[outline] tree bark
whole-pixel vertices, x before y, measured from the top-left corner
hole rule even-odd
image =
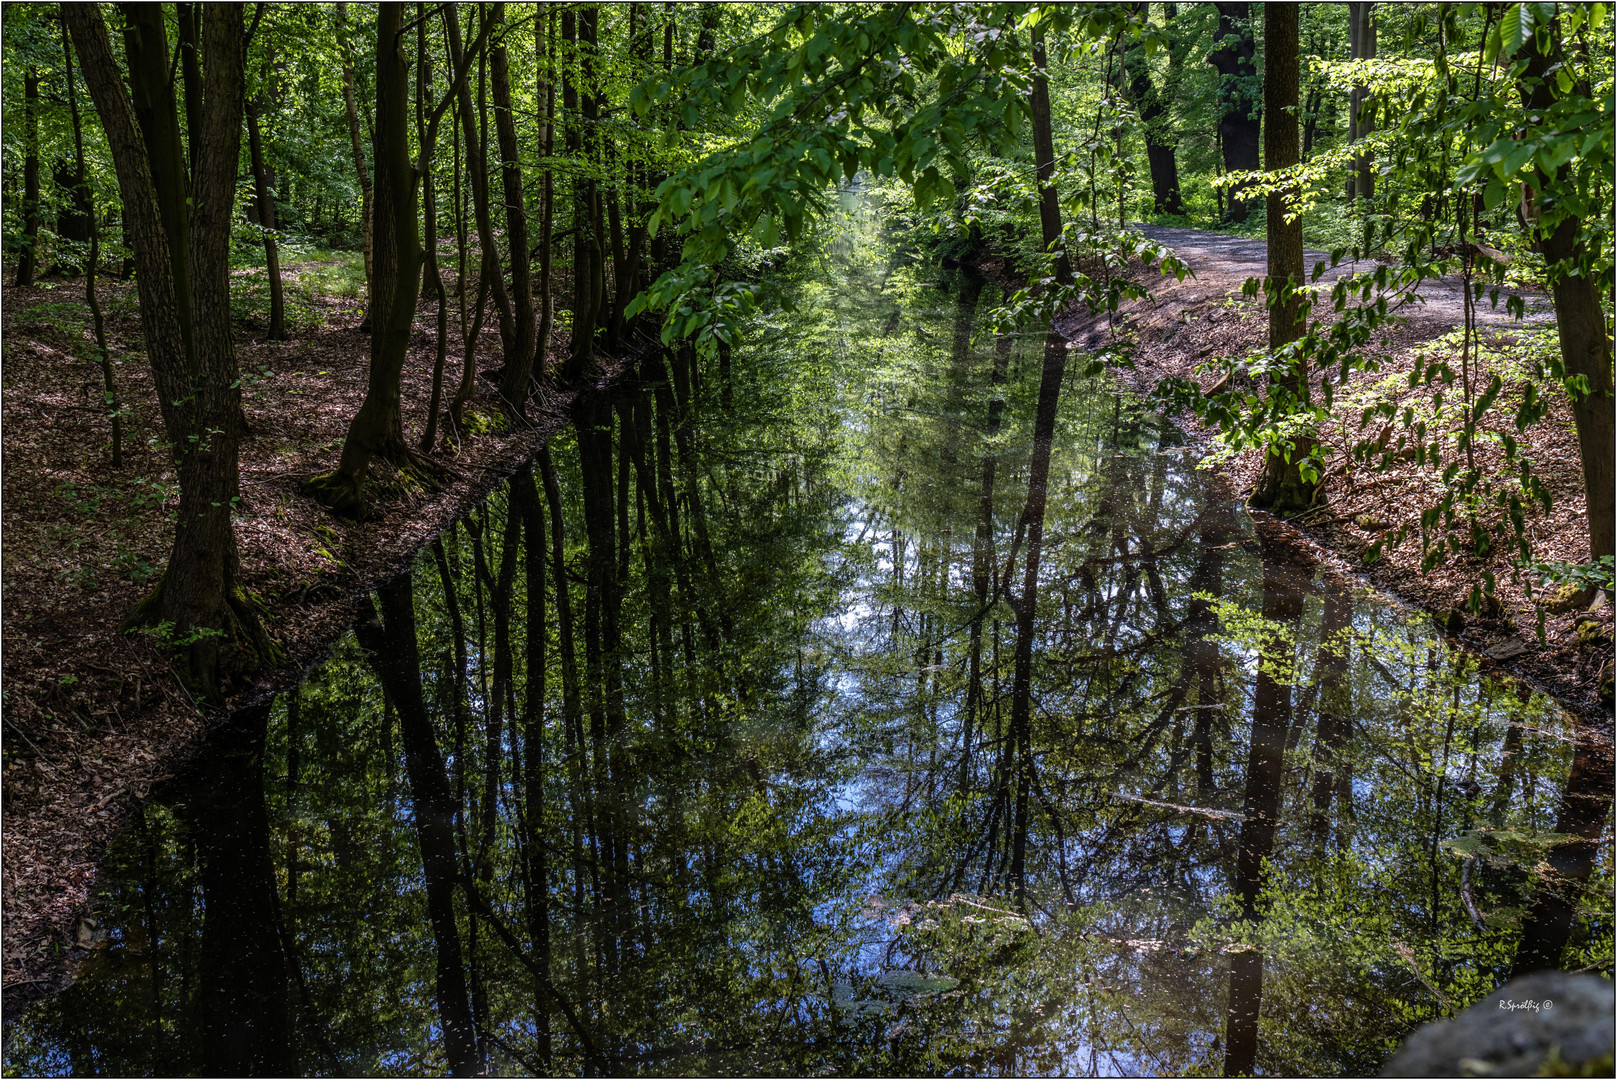
[[[117,390],[105,329],[105,323],[96,288],[100,250],[98,226],[92,213],[90,220],[90,247],[85,274],[86,300],[92,315],[92,327],[98,365],[102,374],[104,401],[109,413],[111,440],[111,467],[115,470],[122,469],[122,409]],[[74,138],[76,169],[84,187],[88,189],[83,140],[83,128],[77,99],[72,50],[65,23],[63,29],[64,73]],[[85,202],[91,201],[86,190]]]
[[[371,171],[366,162],[359,116],[356,104],[354,70],[347,43],[347,16],[346,3],[340,2],[336,5],[339,44],[343,57],[342,69],[345,105],[351,149],[362,200],[361,246],[365,267],[368,295],[368,302],[361,329],[366,331],[372,325],[371,306],[375,300],[370,296],[373,273],[373,189]]]
[[[263,150],[259,118],[266,91],[262,89],[245,104],[258,224],[262,233],[270,292],[270,309],[267,339],[274,341],[285,340],[284,300],[276,236],[276,214],[273,190],[275,180],[267,165]],[[265,62],[263,76],[267,83],[270,76],[270,65]]]
[[[1257,69],[1255,64],[1256,44],[1250,23],[1249,4],[1241,2],[1215,4],[1218,14],[1216,34],[1217,44],[1206,60],[1220,72],[1218,96],[1220,109],[1219,133],[1225,171],[1255,171],[1260,168],[1259,151],[1261,116]],[[1230,188],[1224,217],[1227,222],[1245,222],[1250,210],[1248,201],[1242,197],[1242,184]]]
[[[17,287],[32,286],[37,268],[37,249],[40,203],[40,185],[38,147],[38,95],[39,78],[36,70],[31,66],[25,75],[23,116],[25,153],[24,162],[23,242],[14,282]]]
[[[1617,443],[1614,438],[1613,344],[1602,291],[1609,285],[1591,270],[1591,254],[1584,240],[1583,220],[1567,216],[1537,242],[1544,257],[1556,308],[1558,338],[1567,375],[1585,379],[1587,391],[1569,393],[1578,434],[1585,489],[1591,561],[1615,554],[1614,493],[1617,489]],[[1556,81],[1549,69],[1562,58],[1558,44],[1547,54],[1538,51],[1535,34],[1524,47],[1529,51],[1529,64],[1521,90],[1525,106],[1531,110],[1547,110],[1556,99]],[[1566,184],[1571,165],[1562,165],[1554,178],[1536,170],[1540,196]]]
[[[432,476],[434,468],[407,445],[403,436],[400,381],[410,342],[421,279],[422,254],[417,229],[414,168],[409,155],[409,66],[401,47],[402,3],[383,3],[378,6],[377,105],[372,154],[377,167],[372,262],[372,327],[367,395],[349,427],[337,470],[308,481],[308,493],[337,513],[360,518],[367,513],[366,486],[370,461],[379,457],[396,465]]]
[[[134,610],[131,623],[168,623],[184,656],[183,677],[211,700],[218,698],[221,679],[256,668],[276,655],[241,584],[231,513],[238,489],[238,448],[243,420],[229,317],[228,255],[243,102],[242,10],[229,4],[210,9],[204,27],[207,111],[199,119],[197,167],[188,189],[161,10],[153,5],[127,5],[125,38],[133,95],[126,91],[99,10],[91,4],[67,4],[64,15],[110,144],[137,263],[142,327],[180,484],[180,502],[171,557],[156,589]]]
[[[1072,279],[1072,267],[1062,241],[1062,225],[1057,191],[1054,184],[1054,154],[1043,29],[1042,23],[1032,30],[1032,42],[1035,70],[1030,93],[1036,176],[1039,184],[1041,237],[1045,252],[1056,254],[1055,275],[1059,281],[1066,282]]]
[[[1270,173],[1296,166],[1300,161],[1297,109],[1299,82],[1299,8],[1291,4],[1266,5],[1266,64],[1264,87],[1267,121],[1264,132],[1265,156]],[[1268,272],[1265,291],[1269,298],[1269,346],[1272,354],[1302,337],[1308,308],[1304,297],[1289,292],[1305,285],[1301,221],[1292,208],[1295,192],[1290,186],[1267,195],[1267,224]],[[1318,484],[1304,478],[1301,467],[1315,450],[1315,439],[1300,432],[1292,438],[1290,448],[1271,446],[1266,449],[1263,474],[1251,504],[1284,516],[1307,510],[1314,502]],[[1299,408],[1309,401],[1309,376],[1305,357],[1298,353],[1287,372],[1271,379],[1288,387]]]
[[[1265,638],[1254,691],[1253,715],[1236,870],[1236,886],[1240,897],[1242,920],[1252,926],[1264,917],[1257,904],[1265,881],[1264,862],[1272,853],[1278,824],[1285,742],[1292,720],[1291,686],[1273,673],[1291,657],[1290,635],[1274,634]],[[1263,969],[1263,953],[1255,949],[1233,953],[1227,1010],[1225,1076],[1251,1075],[1255,1064]],[[1296,568],[1274,560],[1267,551],[1264,564],[1262,614],[1265,622],[1294,632],[1302,613],[1305,584]]]
[[[512,104],[508,54],[502,40],[490,53],[490,75],[497,140],[500,152],[502,188],[505,201],[506,236],[511,273],[512,332],[506,344],[504,368],[498,390],[507,409],[519,417],[525,414],[535,354],[535,325],[527,215]],[[504,3],[492,4],[490,19],[496,27],[504,24]]]
[[[430,454],[436,442],[443,383],[447,357],[447,295],[438,258],[437,208],[432,159],[436,140],[430,136],[425,114],[433,82],[430,51],[427,46],[425,4],[417,3],[417,142],[420,149],[425,229],[423,289],[431,288],[436,300],[436,339],[431,393],[426,420],[418,446],[422,454]],[[444,11],[444,19],[453,18],[452,9]]]
[[[1348,9],[1350,59],[1374,59],[1376,55],[1376,27],[1372,2],[1349,2]],[[1347,187],[1347,195],[1350,201],[1356,197],[1369,201],[1374,195],[1373,158],[1367,153],[1355,155]],[[1361,121],[1360,115],[1369,97],[1368,86],[1357,82],[1350,91],[1349,144],[1358,142],[1374,130],[1373,120]]]
[[[1157,91],[1152,82],[1145,48],[1140,43],[1131,43],[1124,51],[1125,87],[1145,129],[1144,135],[1153,190],[1154,209],[1157,214],[1182,215],[1184,211],[1179,188],[1176,157],[1177,138],[1173,134],[1168,116],[1168,102]],[[1144,15],[1148,5],[1142,1],[1134,6]],[[1177,39],[1173,39],[1170,50],[1177,48]]]

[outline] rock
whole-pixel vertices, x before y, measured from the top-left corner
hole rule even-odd
[[[1465,627],[1465,617],[1462,611],[1456,607],[1443,612],[1435,613],[1433,617],[1436,624],[1443,632],[1452,636],[1458,636]]]
[[[1380,531],[1388,528],[1388,522],[1376,515],[1368,513],[1361,513],[1354,516],[1353,520],[1356,525],[1367,531]]]
[[[1602,643],[1609,644],[1613,641],[1611,632],[1600,618],[1586,614],[1578,617],[1575,627],[1575,637],[1580,644],[1587,645]]]
[[[1485,655],[1497,661],[1504,661],[1516,658],[1524,654],[1528,651],[1527,643],[1520,638],[1511,638],[1485,650]]]
[[[1572,583],[1568,583],[1553,591],[1544,605],[1547,611],[1558,614],[1588,608],[1600,591],[1592,586],[1582,586]]]
[[[1382,1076],[1464,1076],[1610,1075],[1615,1051],[1612,1018],[1617,1002],[1612,982],[1590,975],[1573,975],[1545,971],[1515,979],[1453,1019],[1429,1024],[1412,1034],[1383,1069]]]

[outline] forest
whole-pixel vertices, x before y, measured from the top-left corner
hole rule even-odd
[[[1577,3],[6,4],[0,9],[3,632],[4,1074],[815,1074],[1610,1074],[1613,955],[1614,31],[1610,5]]]

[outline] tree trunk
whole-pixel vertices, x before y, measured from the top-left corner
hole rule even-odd
[[[92,213],[90,221],[90,247],[85,274],[86,300],[91,312],[97,362],[102,373],[104,401],[109,413],[111,433],[111,467],[115,470],[122,469],[122,409],[115,382],[113,366],[107,341],[104,318],[96,290],[96,284],[100,250],[98,226]],[[65,23],[63,29],[64,72],[74,139],[76,169],[84,186],[88,188],[83,141],[83,128],[77,99],[72,50]],[[86,192],[85,201],[90,201]]]
[[[1260,100],[1257,93],[1258,73],[1255,63],[1256,43],[1251,27],[1248,3],[1215,3],[1218,14],[1216,34],[1217,45],[1206,59],[1220,72],[1218,96],[1220,108],[1219,134],[1225,171],[1255,171],[1260,168],[1259,151],[1261,116]],[[1224,220],[1228,222],[1244,222],[1249,213],[1248,201],[1242,197],[1243,184],[1229,188]]]
[[[243,418],[229,318],[228,252],[242,114],[243,60],[241,8],[232,6],[211,7],[204,28],[208,110],[199,120],[199,160],[188,191],[161,9],[154,6],[128,4],[125,41],[134,98],[127,93],[99,11],[93,4],[67,4],[64,14],[111,147],[137,262],[142,326],[167,434],[174,449],[181,493],[173,549],[159,584],[131,615],[131,623],[167,623],[185,657],[183,677],[211,700],[217,698],[222,678],[257,668],[276,654],[241,583],[231,515],[238,488],[238,450]]]
[[[279,929],[276,875],[271,849],[263,766],[269,706],[256,706],[220,731],[202,779],[186,808],[192,835],[196,837],[204,912],[198,965],[202,1072],[215,1076],[284,1076],[295,1072],[289,969]]]
[[[423,289],[431,288],[436,300],[436,339],[432,385],[427,415],[418,448],[422,454],[430,453],[436,443],[443,382],[447,357],[447,295],[438,258],[437,210],[432,159],[436,140],[430,137],[425,115],[432,91],[431,51],[427,47],[426,24],[424,5],[417,3],[418,32],[417,37],[417,142],[420,149],[425,229]],[[443,14],[446,19],[454,17],[451,9]]]
[[[1267,121],[1264,133],[1265,155],[1270,173],[1298,165],[1300,159],[1297,111],[1299,82],[1299,8],[1290,4],[1266,5],[1266,65],[1264,86]],[[1264,289],[1269,298],[1269,346],[1272,354],[1302,337],[1308,306],[1303,298],[1288,291],[1305,285],[1300,215],[1287,220],[1296,195],[1290,188],[1267,195],[1268,274]],[[1294,435],[1289,447],[1270,446],[1266,449],[1264,474],[1251,500],[1253,505],[1284,516],[1298,514],[1313,505],[1318,481],[1305,479],[1301,468],[1315,450],[1315,439],[1305,434]],[[1290,390],[1298,409],[1309,401],[1307,360],[1300,354],[1293,359],[1288,373],[1270,377]]]
[[[1183,215],[1183,209],[1177,172],[1176,151],[1177,140],[1171,129],[1167,102],[1157,91],[1150,78],[1150,69],[1144,46],[1132,42],[1124,51],[1125,89],[1145,129],[1145,140],[1153,190],[1154,209],[1157,214]],[[1148,6],[1142,2],[1134,6],[1143,14]]]
[[[505,207],[506,233],[512,281],[511,299],[513,327],[506,349],[499,392],[507,408],[519,417],[525,414],[534,361],[535,319],[531,279],[527,213],[512,105],[508,55],[501,36],[501,43],[491,51],[489,64]],[[504,3],[492,4],[490,19],[496,27],[504,24]]]
[[[361,518],[366,512],[366,481],[373,457],[432,475],[432,467],[404,442],[399,384],[411,337],[421,278],[422,254],[416,228],[415,175],[409,152],[409,65],[398,46],[404,6],[399,3],[383,3],[378,6],[377,105],[372,154],[377,168],[372,263],[372,325],[367,396],[351,422],[336,471],[309,480],[308,493],[337,513]]]
[[[1031,742],[1031,672],[1049,468],[1062,383],[1066,369],[1067,351],[1065,339],[1052,329],[1047,335],[1035,423],[1033,452],[1030,467],[1027,499],[1022,518],[1026,531],[1026,561],[1022,592],[1015,605],[1017,617],[1012,699],[1011,740],[1016,782],[1010,873],[1019,906],[1027,910],[1026,855],[1029,798],[1034,779],[1035,764]]]
[[[24,80],[24,197],[23,208],[24,222],[23,243],[16,272],[15,284],[18,288],[32,286],[37,268],[37,248],[40,202],[40,185],[38,147],[38,90],[39,80],[36,69],[30,66]]]
[[[1540,237],[1537,247],[1544,257],[1556,308],[1558,336],[1567,375],[1585,379],[1587,391],[1570,393],[1584,476],[1591,562],[1614,554],[1617,532],[1614,520],[1615,460],[1613,354],[1611,330],[1602,293],[1609,284],[1593,271],[1597,261],[1583,239],[1583,220],[1570,216],[1560,220],[1548,234]],[[1547,110],[1556,100],[1556,81],[1549,68],[1561,60],[1559,46],[1547,54],[1538,52],[1535,35],[1528,40],[1529,64],[1522,87],[1524,105],[1531,110]],[[1562,165],[1554,178],[1536,170],[1540,194],[1566,186],[1570,165]]]
[[[354,71],[347,42],[347,18],[346,3],[340,2],[336,5],[339,44],[343,57],[342,68],[345,104],[352,154],[362,198],[361,246],[364,260],[367,285],[367,307],[360,330],[368,330],[372,324],[373,288],[373,189],[371,171],[366,162],[359,116],[356,104]]]
[[[264,94],[262,90],[246,104],[246,115],[254,182],[258,224],[262,233],[270,292],[270,309],[267,339],[274,341],[285,340],[285,325],[283,292],[276,237],[276,215],[273,191],[274,177],[268,168],[263,150],[259,120]],[[268,81],[271,69],[266,61],[263,76]]]
[[[545,163],[542,180],[541,209],[540,262],[538,287],[539,319],[532,370],[542,380],[550,378],[550,367],[547,354],[554,318],[552,278],[554,215],[554,173],[551,167],[555,140],[555,105],[556,7],[547,8],[546,26],[545,75],[538,97],[543,103],[541,148]]]
[[[1350,59],[1374,59],[1376,55],[1376,28],[1373,12],[1374,4],[1370,2],[1349,2],[1348,9]],[[1354,165],[1348,181],[1347,195],[1350,201],[1356,197],[1368,201],[1374,194],[1373,158],[1366,153],[1354,156]],[[1360,115],[1369,97],[1368,86],[1357,82],[1350,91],[1349,144],[1356,143],[1374,130],[1374,123],[1370,120],[1361,121]]]
[[[1032,34],[1033,55],[1035,70],[1030,96],[1036,174],[1039,186],[1041,236],[1044,252],[1056,254],[1054,270],[1058,281],[1066,282],[1072,279],[1072,268],[1062,240],[1062,227],[1058,196],[1054,183],[1054,157],[1043,28],[1042,24],[1034,27]]]
[[[570,383],[582,377],[594,357],[594,338],[602,306],[601,223],[599,189],[595,180],[586,169],[574,182],[573,304],[571,353],[562,375]],[[596,150],[599,102],[594,90],[597,7],[589,6],[562,15],[563,39],[575,45],[573,50],[579,57],[577,82],[569,69],[564,69],[564,114],[580,118],[567,128],[566,147],[569,157],[593,158]]]

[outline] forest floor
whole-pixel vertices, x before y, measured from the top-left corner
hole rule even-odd
[[[98,289],[125,410],[122,467],[114,470],[99,367],[89,362],[90,320],[82,278],[57,278],[2,291],[0,394],[3,573],[3,832],[0,970],[7,1015],[22,1001],[59,989],[95,934],[84,918],[96,864],[107,843],[156,784],[183,767],[226,713],[201,711],[172,675],[166,657],[146,633],[120,634],[119,625],[167,561],[177,489],[142,341],[132,283],[103,280]],[[231,696],[233,708],[294,685],[338,640],[371,588],[410,566],[418,551],[525,460],[564,423],[574,393],[558,393],[516,428],[498,412],[481,377],[458,446],[445,439],[434,456],[451,474],[439,491],[410,490],[373,470],[373,518],[362,523],[335,518],[300,492],[302,481],[335,468],[346,430],[366,391],[369,336],[359,331],[361,313],[354,271],[330,259],[291,260],[284,269],[292,315],[287,341],[266,341],[263,320],[238,320],[236,339],[250,436],[241,445],[240,505],[234,520],[246,586],[261,598],[267,629],[284,651],[287,663]],[[406,437],[417,438],[431,393],[436,304],[423,300],[403,380]],[[451,315],[445,401],[458,383],[461,358],[458,318]],[[500,354],[498,332],[488,318],[477,355],[485,366]]]
[[[1437,471],[1405,460],[1384,473],[1352,465],[1351,445],[1361,437],[1360,410],[1380,400],[1430,410],[1431,388],[1410,389],[1408,376],[1416,355],[1445,359],[1460,371],[1458,328],[1464,326],[1464,288],[1457,278],[1429,281],[1368,348],[1381,363],[1379,372],[1356,373],[1336,393],[1336,419],[1321,435],[1331,452],[1320,505],[1290,522],[1325,563],[1363,578],[1430,612],[1449,636],[1480,656],[1482,662],[1542,687],[1580,716],[1610,730],[1614,607],[1601,595],[1586,606],[1544,611],[1543,634],[1539,634],[1540,607],[1548,594],[1534,580],[1535,598],[1527,596],[1527,574],[1512,563],[1510,549],[1485,557],[1455,556],[1423,574],[1419,536],[1420,513],[1442,496]],[[1266,273],[1265,242],[1186,229],[1146,226],[1140,231],[1173,248],[1194,273],[1181,282],[1140,266],[1135,272],[1153,295],[1123,305],[1120,324],[1135,335],[1134,366],[1117,374],[1135,391],[1150,394],[1166,376],[1196,380],[1206,391],[1220,376],[1200,369],[1217,358],[1240,358],[1266,346],[1268,329],[1263,300],[1242,297],[1243,282]],[[1527,524],[1535,559],[1586,563],[1589,540],[1577,439],[1565,393],[1552,388],[1550,413],[1520,434],[1506,424],[1553,497],[1550,510],[1530,509]],[[1520,289],[1527,317],[1518,322],[1483,299],[1474,315],[1484,347],[1474,386],[1485,387],[1496,370],[1505,384],[1500,400],[1512,406],[1522,393],[1523,357],[1533,335],[1553,334],[1553,307],[1544,293]],[[1262,473],[1259,451],[1247,448],[1220,464],[1239,496],[1249,497]],[[1057,323],[1076,347],[1098,348],[1111,333],[1107,320],[1072,314]],[[1499,607],[1473,614],[1464,609],[1474,586],[1493,572]],[[1329,313],[1329,282],[1358,268],[1345,264],[1324,272],[1315,319]],[[1191,435],[1211,447],[1216,432],[1187,413],[1175,418]],[[1411,536],[1367,562],[1371,545],[1407,523]],[[1479,440],[1476,456],[1486,469],[1498,464],[1502,455],[1494,442]],[[1310,271],[1329,255],[1309,251],[1304,260]]]

